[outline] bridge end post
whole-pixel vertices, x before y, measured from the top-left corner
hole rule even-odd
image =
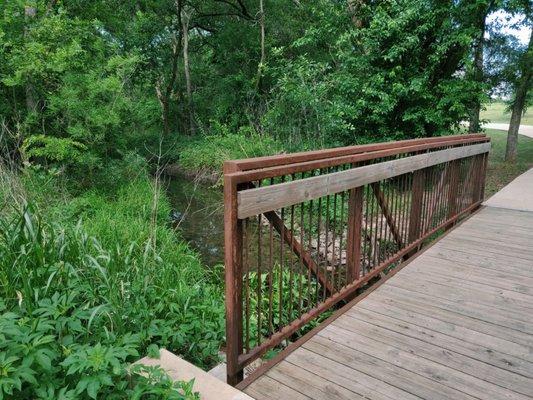
[[[227,383],[234,386],[243,380],[243,370],[239,362],[239,356],[243,349],[242,336],[243,329],[242,312],[242,221],[238,219],[237,184],[228,174],[236,171],[235,163],[225,162],[224,167],[224,202],[225,264],[225,298],[226,320],[226,346],[227,368]]]

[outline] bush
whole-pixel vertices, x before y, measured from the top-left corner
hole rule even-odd
[[[163,196],[157,208],[150,206],[158,196],[154,196],[153,184],[144,177],[121,188],[112,200],[95,191],[89,192],[69,202],[56,202],[51,207],[36,211],[34,206],[0,214],[0,311],[0,398],[107,398],[112,399],[141,398],[194,398],[189,386],[182,383],[173,384],[159,371],[143,371],[142,376],[128,369],[128,365],[143,355],[149,346],[165,347],[206,368],[214,364],[224,333],[224,314],[221,288],[203,268],[197,257],[166,224],[169,208]]]
[[[197,140],[188,143],[180,149],[179,154],[180,165],[187,170],[199,172],[205,170],[217,172],[221,173],[224,161],[228,160],[279,154],[282,150],[281,144],[269,136],[257,134],[251,128],[241,128],[238,133],[230,133],[226,126],[220,125],[216,128],[217,133],[204,136]]]

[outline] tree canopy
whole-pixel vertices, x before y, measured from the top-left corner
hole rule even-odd
[[[505,7],[522,12],[529,6],[518,1],[502,4],[487,0],[395,0],[391,1],[333,0],[159,0],[116,1],[42,0],[29,2],[14,0],[0,4],[0,112],[5,153],[77,165],[93,170],[102,167],[102,161],[123,156],[126,151],[141,149],[154,143],[163,131],[165,140],[225,131],[267,135],[287,143],[289,149],[445,134],[469,117],[473,105],[486,97],[487,79],[476,79],[474,54],[477,40],[484,33],[484,20],[491,10]],[[492,73],[498,69],[494,60],[514,56],[507,38],[493,36]],[[496,75],[512,81],[516,63],[508,62]]]

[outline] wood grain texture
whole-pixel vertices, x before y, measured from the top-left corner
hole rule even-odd
[[[289,389],[310,399],[344,399],[348,398],[389,399],[533,399],[533,262],[528,239],[533,235],[533,213],[525,214],[519,211],[485,208],[419,256],[395,275],[304,343],[286,358],[266,372],[266,377],[282,386],[270,385],[268,399],[290,399]],[[252,396],[265,384],[261,377],[243,390]]]
[[[275,185],[239,191],[238,196],[238,218],[241,219],[295,204],[354,188],[439,164],[488,152],[490,148],[490,142],[431,152],[360,167],[338,172]]]

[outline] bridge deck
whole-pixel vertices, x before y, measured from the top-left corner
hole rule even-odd
[[[256,399],[453,399],[533,399],[533,212],[491,207],[485,207],[421,254],[372,292],[311,337],[246,387],[244,391]]]

